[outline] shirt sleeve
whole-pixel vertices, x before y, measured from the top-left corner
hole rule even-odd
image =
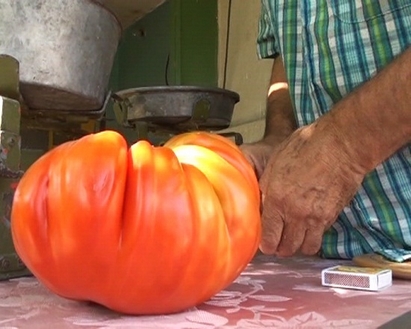
[[[270,7],[267,0],[261,0],[261,10],[258,27],[257,46],[257,54],[260,59],[267,58],[274,58],[280,54],[279,48],[275,38],[275,33],[274,33],[272,16],[270,11]]]

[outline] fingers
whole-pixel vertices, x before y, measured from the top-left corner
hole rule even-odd
[[[317,228],[315,229],[308,229],[305,233],[305,237],[303,242],[301,246],[301,250],[303,254],[308,255],[313,255],[317,253],[320,250],[322,242],[323,230]]]
[[[264,254],[270,255],[274,255],[282,257],[289,257],[301,250],[302,253],[306,255],[314,255],[320,250],[322,241],[322,230],[307,230],[303,227],[295,227],[284,225],[283,221],[276,221],[275,226],[269,221],[263,221],[263,234],[260,249]]]
[[[260,246],[260,250],[265,254],[269,255],[273,255],[277,252],[277,248],[280,241],[283,229],[283,222],[282,218],[272,211],[272,208],[269,203],[267,205],[263,205],[262,218],[261,216],[262,224],[262,236]],[[266,200],[263,195],[263,200]]]
[[[276,255],[283,257],[288,257],[294,255],[300,248],[305,240],[305,228],[301,225],[285,224],[283,230],[280,242],[277,249]],[[297,222],[300,223],[302,222]]]
[[[312,255],[318,252],[321,246],[324,229],[324,223],[329,222],[322,220],[314,220],[312,217],[308,218],[298,212],[291,210],[284,212],[284,201],[273,189],[274,184],[271,178],[271,168],[267,168],[266,172],[262,176],[259,182],[262,193],[262,238],[260,246],[260,250],[265,254],[283,257],[291,256],[300,250],[303,254]]]
[[[280,213],[276,209],[273,202],[269,202],[270,198],[263,195],[262,228],[262,237],[260,245],[260,250],[265,254],[270,255],[274,255],[282,257],[288,257],[293,255],[300,250],[303,254],[310,255],[314,255],[321,249],[322,237],[324,230],[322,226],[309,226],[310,221],[303,218],[286,218]]]

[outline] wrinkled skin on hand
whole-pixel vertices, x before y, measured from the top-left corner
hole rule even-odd
[[[335,221],[338,215],[354,196],[365,175],[356,164],[356,159],[351,159],[344,150],[343,142],[337,136],[330,133],[330,129],[324,129],[315,123],[297,130],[279,146],[271,149],[272,153],[266,163],[264,171],[260,178],[260,188],[263,196],[262,211],[262,220],[263,234],[260,249],[264,254],[274,254],[278,256],[290,256],[299,251],[309,255],[317,253],[321,247],[322,237],[324,233]],[[265,160],[259,157],[262,153],[256,152],[250,156],[254,149],[249,147],[245,150],[249,159],[256,160],[258,164],[252,164],[260,170]]]

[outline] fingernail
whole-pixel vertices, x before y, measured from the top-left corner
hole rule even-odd
[[[276,251],[272,246],[268,245],[267,245],[262,242],[259,247],[260,250],[263,254],[268,255],[274,255]]]

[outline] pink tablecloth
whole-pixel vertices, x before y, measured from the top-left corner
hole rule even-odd
[[[411,281],[394,280],[393,286],[379,292],[367,292],[355,290],[329,288],[321,286],[320,274],[322,269],[345,262],[304,257],[281,259],[258,255],[237,280],[229,287],[204,304],[182,313],[168,316],[126,316],[114,313],[93,304],[65,300],[49,292],[33,277],[16,279],[0,283],[0,328],[106,328],[119,328],[123,329],[140,328],[250,328],[344,328],[357,329],[375,328],[411,310]]]

